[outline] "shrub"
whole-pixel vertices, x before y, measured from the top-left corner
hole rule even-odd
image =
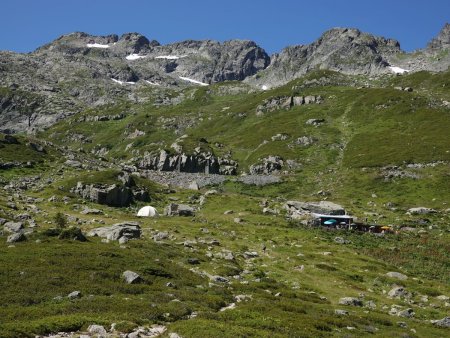
[[[59,212],[54,216],[54,221],[57,226],[57,227],[61,229],[66,227],[67,225],[67,219],[65,215],[63,213]]]

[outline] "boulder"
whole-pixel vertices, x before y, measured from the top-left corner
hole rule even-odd
[[[124,272],[123,272],[122,276],[127,284],[134,284],[141,283],[143,280],[140,275],[132,271],[128,270]]]
[[[161,241],[165,239],[168,239],[169,237],[169,233],[167,232],[157,232],[157,233],[152,236],[154,237],[152,237],[154,241]]]
[[[446,317],[440,320],[433,320],[430,322],[436,326],[445,328],[449,328],[450,326],[450,317]]]
[[[172,203],[165,208],[165,215],[170,216],[194,216],[195,214],[195,209],[189,205]]]
[[[392,298],[398,298],[407,296],[408,294],[407,290],[403,287],[402,286],[398,286],[393,288],[388,292],[388,296]]]
[[[277,172],[283,168],[284,162],[282,158],[278,156],[270,156],[262,159],[260,164],[254,164],[249,167],[249,171],[251,175],[254,175],[269,174],[273,172]]]
[[[315,213],[333,215],[345,215],[345,210],[342,206],[332,202],[326,201],[312,202],[290,201],[286,201],[285,208],[292,212],[293,211],[298,211],[301,213]]]
[[[345,310],[339,309],[335,309],[335,314],[341,316],[345,316],[349,315],[349,312]]]
[[[76,187],[71,191],[82,196],[83,198],[99,204],[102,204],[110,206],[122,207],[130,205],[132,201],[132,193],[130,188],[125,186],[111,185],[104,185],[98,184],[86,185],[80,182],[79,181]]]
[[[325,119],[312,118],[314,119],[310,119],[306,121],[306,124],[309,125],[318,126],[325,122]]]
[[[79,291],[74,291],[70,293],[67,297],[72,300],[75,299],[81,298],[82,297],[82,293]]]
[[[410,318],[414,317],[415,313],[414,313],[413,309],[410,308],[400,311],[397,312],[397,316],[401,317]]]
[[[348,244],[352,242],[349,240],[347,240],[342,237],[335,237],[334,240],[335,243],[342,244]]]
[[[86,207],[79,213],[86,215],[90,214],[93,215],[102,215],[104,214],[102,210],[97,209],[93,208]]]
[[[407,276],[401,273],[397,272],[389,272],[385,274],[387,275],[386,276],[393,278],[395,278],[401,280],[407,280],[408,278]]]
[[[97,337],[102,337],[106,336],[107,332],[105,328],[103,326],[99,325],[98,325],[92,324],[94,325],[90,325],[87,330],[90,334],[95,335],[97,335]]]
[[[7,243],[14,243],[24,241],[27,239],[25,235],[21,232],[16,232],[18,233],[13,233],[12,235],[8,236],[7,241]]]
[[[6,222],[4,225],[4,230],[11,233],[16,233],[21,231],[25,228],[24,227],[22,222],[15,222],[9,221],[11,222]]]
[[[140,238],[141,234],[141,229],[138,223],[129,221],[128,222],[118,223],[111,226],[97,228],[90,231],[87,235],[91,237],[96,236],[110,240],[118,240],[122,237],[126,237],[129,239]]]
[[[354,297],[344,297],[339,299],[339,304],[343,305],[354,306],[363,306],[363,302],[359,299]]]
[[[437,211],[433,209],[424,207],[414,207],[416,208],[412,208],[408,209],[407,213],[411,215],[418,215],[427,214],[436,213]]]

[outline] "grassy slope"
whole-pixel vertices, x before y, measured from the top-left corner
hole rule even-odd
[[[390,236],[384,239],[373,236],[302,228],[285,220],[283,211],[279,216],[263,215],[258,205],[262,198],[270,198],[272,208],[281,208],[284,199],[317,200],[317,190],[326,190],[328,199],[344,204],[350,212],[365,218],[366,211],[382,216],[368,216],[373,221],[417,226],[418,216],[405,216],[405,208],[422,205],[445,210],[450,202],[448,164],[413,170],[421,176],[420,180],[405,178],[386,181],[380,178],[380,167],[414,162],[449,161],[449,111],[436,103],[449,98],[445,85],[448,81],[448,73],[433,75],[421,73],[384,80],[383,88],[361,88],[331,85],[300,89],[301,94],[322,95],[324,104],[303,106],[256,117],[256,106],[268,97],[292,94],[292,88],[312,79],[324,77],[341,82],[350,79],[328,72],[321,72],[269,92],[221,96],[215,95],[225,84],[185,91],[185,96],[192,98],[179,105],[157,108],[150,104],[139,105],[125,104],[84,112],[88,115],[128,114],[124,120],[104,122],[75,122],[79,115],[50,129],[41,135],[59,144],[90,151],[96,146],[110,149],[108,156],[126,159],[136,155],[124,151],[128,143],[141,152],[167,148],[179,137],[170,129],[162,129],[161,116],[180,122],[195,118],[195,126],[183,132],[189,135],[183,144],[188,151],[199,145],[199,139],[204,136],[218,155],[230,151],[243,170],[267,155],[277,155],[300,162],[300,168],[286,176],[282,183],[260,188],[229,181],[219,187],[220,195],[211,196],[195,218],[159,218],[155,220],[141,220],[145,238],[120,248],[117,243],[101,243],[95,239],[83,244],[46,237],[39,232],[28,241],[9,248],[3,239],[0,245],[0,297],[5,305],[1,310],[0,336],[13,337],[84,328],[91,323],[106,324],[118,321],[123,329],[156,323],[169,323],[169,329],[185,337],[288,336],[322,337],[347,335],[380,337],[413,334],[409,329],[414,328],[419,336],[441,337],[445,332],[432,326],[426,320],[443,318],[448,311],[436,296],[450,293],[448,214],[426,216],[438,228],[421,235]],[[42,190],[27,192],[29,196],[45,198],[37,206],[45,212],[33,216],[43,229],[52,225],[48,223],[59,210],[83,220],[83,230],[124,220],[135,220],[136,207],[118,209],[86,203],[67,191],[76,181],[115,183],[115,172],[82,172],[72,168]],[[152,203],[160,210],[174,197],[187,204],[198,193],[183,191],[169,193],[160,187],[140,181],[152,191]],[[413,295],[414,304],[388,298],[384,293],[399,282],[384,276],[387,271],[401,271],[410,277],[402,283]],[[56,177],[57,165],[47,161],[64,160],[46,155],[43,167],[0,172],[3,181],[40,172],[45,177]],[[200,259],[199,270],[230,277],[231,285],[209,285],[209,281],[192,272],[187,257]],[[361,295],[377,304],[375,310],[337,305],[340,297]],[[387,315],[392,303],[413,308],[417,315],[412,320]],[[124,285],[119,274],[128,269],[139,272],[147,282],[142,285]],[[217,312],[239,294],[252,295],[252,300],[237,304],[237,309]],[[287,147],[299,136],[312,136],[319,141],[310,147]],[[79,214],[81,204],[102,209],[106,214],[94,217]],[[150,237],[155,230],[168,231],[174,238],[155,244]],[[85,295],[80,299],[55,301],[53,297],[65,295],[78,289]],[[92,143],[82,144],[67,139],[72,132],[91,137]],[[0,217],[7,209],[7,193],[0,190]],[[325,118],[326,123],[318,128],[304,124],[311,118]],[[143,129],[147,135],[129,140],[125,132]],[[225,250],[234,251],[235,259],[229,262],[216,255]],[[51,195],[72,197],[69,203],[46,201]],[[352,244],[338,245],[332,240],[337,234],[349,239]],[[412,86],[415,90],[411,93],[390,89],[393,85]],[[246,251],[257,251],[260,257],[248,260],[241,255]],[[290,135],[286,141],[270,141],[278,132]],[[220,247],[201,244],[202,240],[219,239]],[[350,315],[342,317],[333,314],[336,308],[349,310]],[[418,306],[425,294],[435,306]],[[196,240],[198,244],[191,248],[180,245],[184,240]],[[18,152],[7,145],[0,152],[4,156]],[[232,276],[245,270],[244,280],[234,280]],[[383,205],[393,202],[399,209],[393,212]],[[407,321],[408,328],[398,327],[397,321]],[[21,213],[29,207],[17,201]],[[242,224],[233,223],[234,216],[245,220]],[[196,319],[185,319],[194,312],[198,312]],[[236,211],[231,216],[222,213],[229,209]],[[225,148],[216,148],[215,142],[223,143]],[[168,280],[178,287],[165,287]],[[261,249],[263,242],[268,247],[265,254]],[[303,264],[304,271],[295,270]]]

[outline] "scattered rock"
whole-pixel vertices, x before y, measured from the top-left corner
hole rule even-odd
[[[154,241],[161,241],[169,238],[169,233],[167,232],[158,232],[154,234],[152,238],[153,238]]]
[[[102,210],[97,209],[93,208],[86,207],[79,213],[86,215],[90,214],[91,215],[102,215],[104,214]]]
[[[334,240],[335,243],[342,244],[349,244],[352,242],[349,240],[347,240],[342,237],[335,237]]]
[[[79,291],[74,291],[69,294],[68,294],[67,298],[72,299],[70,300],[77,299],[78,299],[82,297],[82,293]]]
[[[407,276],[401,273],[397,272],[389,272],[385,274],[387,275],[386,276],[393,278],[395,278],[401,280],[407,280],[408,278]]]
[[[400,311],[397,312],[397,316],[401,317],[410,318],[414,317],[415,313],[414,313],[413,309],[410,308]]]
[[[306,121],[307,126],[308,125],[319,126],[325,122],[325,119],[321,119],[313,118],[314,119],[310,119]]]
[[[405,288],[401,286],[398,286],[393,288],[388,292],[388,296],[392,298],[397,298],[404,297],[408,295],[408,293]]]
[[[407,213],[411,215],[418,215],[427,214],[436,213],[437,211],[433,209],[424,207],[414,207],[416,208],[412,208],[408,209]]]
[[[335,314],[341,316],[345,316],[349,315],[349,312],[345,310],[339,309],[335,309]]]
[[[168,216],[194,216],[195,214],[195,209],[189,205],[172,203],[165,208],[164,214]]]
[[[344,297],[339,299],[339,304],[343,305],[354,306],[363,306],[363,302],[359,299],[354,297]]]
[[[269,174],[275,172],[277,172],[281,170],[284,164],[284,162],[282,158],[278,156],[268,156],[270,157],[263,158],[261,164],[254,164],[249,167],[249,171],[251,175],[258,175]]]

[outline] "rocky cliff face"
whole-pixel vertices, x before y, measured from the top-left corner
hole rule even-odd
[[[252,81],[269,87],[278,86],[304,74],[313,69],[328,69],[350,74],[377,74],[386,72],[389,65],[387,57],[401,52],[399,42],[395,40],[378,37],[360,31],[356,29],[336,28],[326,32],[316,41],[308,45],[289,46],[280,53],[272,56],[272,61],[269,68],[256,76]]]
[[[139,33],[129,33],[122,35],[94,36],[79,32],[61,36],[61,37],[29,54],[20,54],[9,52],[0,52],[0,87],[4,88],[5,93],[1,92],[2,110],[0,114],[0,125],[2,130],[18,131],[35,128],[41,128],[54,123],[60,119],[80,111],[86,107],[111,103],[120,98],[137,100],[137,93],[142,86],[158,88],[205,84],[229,80],[242,80],[268,66],[270,59],[264,50],[251,41],[233,40],[222,43],[210,40],[202,41],[190,40],[162,46],[155,40],[151,41]],[[31,93],[35,96],[33,112],[28,112],[26,106],[5,103],[6,90],[9,97],[27,96]],[[11,95],[16,88],[22,90]],[[35,112],[35,118],[28,117]]]
[[[231,160],[227,159],[218,158],[210,153],[183,154],[170,154],[163,150],[157,154],[147,154],[137,162],[137,167],[140,169],[146,169],[162,171],[172,171],[192,173],[218,174],[229,175],[235,175],[237,171],[237,163]]]
[[[428,50],[435,50],[450,49],[450,24],[446,23],[438,35],[430,41],[427,47]]]
[[[268,88],[284,84],[314,69],[330,69],[344,73],[374,75],[393,72],[388,66],[398,66],[409,71],[427,70],[436,71],[446,70],[450,64],[450,25],[446,24],[438,36],[431,41],[426,49],[410,54],[402,52],[396,40],[373,36],[355,29],[337,28],[327,31],[316,41],[308,45],[290,46],[270,58],[263,49],[251,41],[231,40],[222,43],[210,40],[199,41],[189,40],[163,45],[138,33],[129,33],[121,35],[95,36],[80,32],[64,35],[28,54],[20,54],[9,52],[0,52],[0,131],[13,132],[40,129],[89,107],[113,103],[119,99],[137,101],[148,100],[141,89],[148,87],[154,91],[162,91],[166,88],[205,85],[217,82],[232,80],[245,81],[259,88]]]

